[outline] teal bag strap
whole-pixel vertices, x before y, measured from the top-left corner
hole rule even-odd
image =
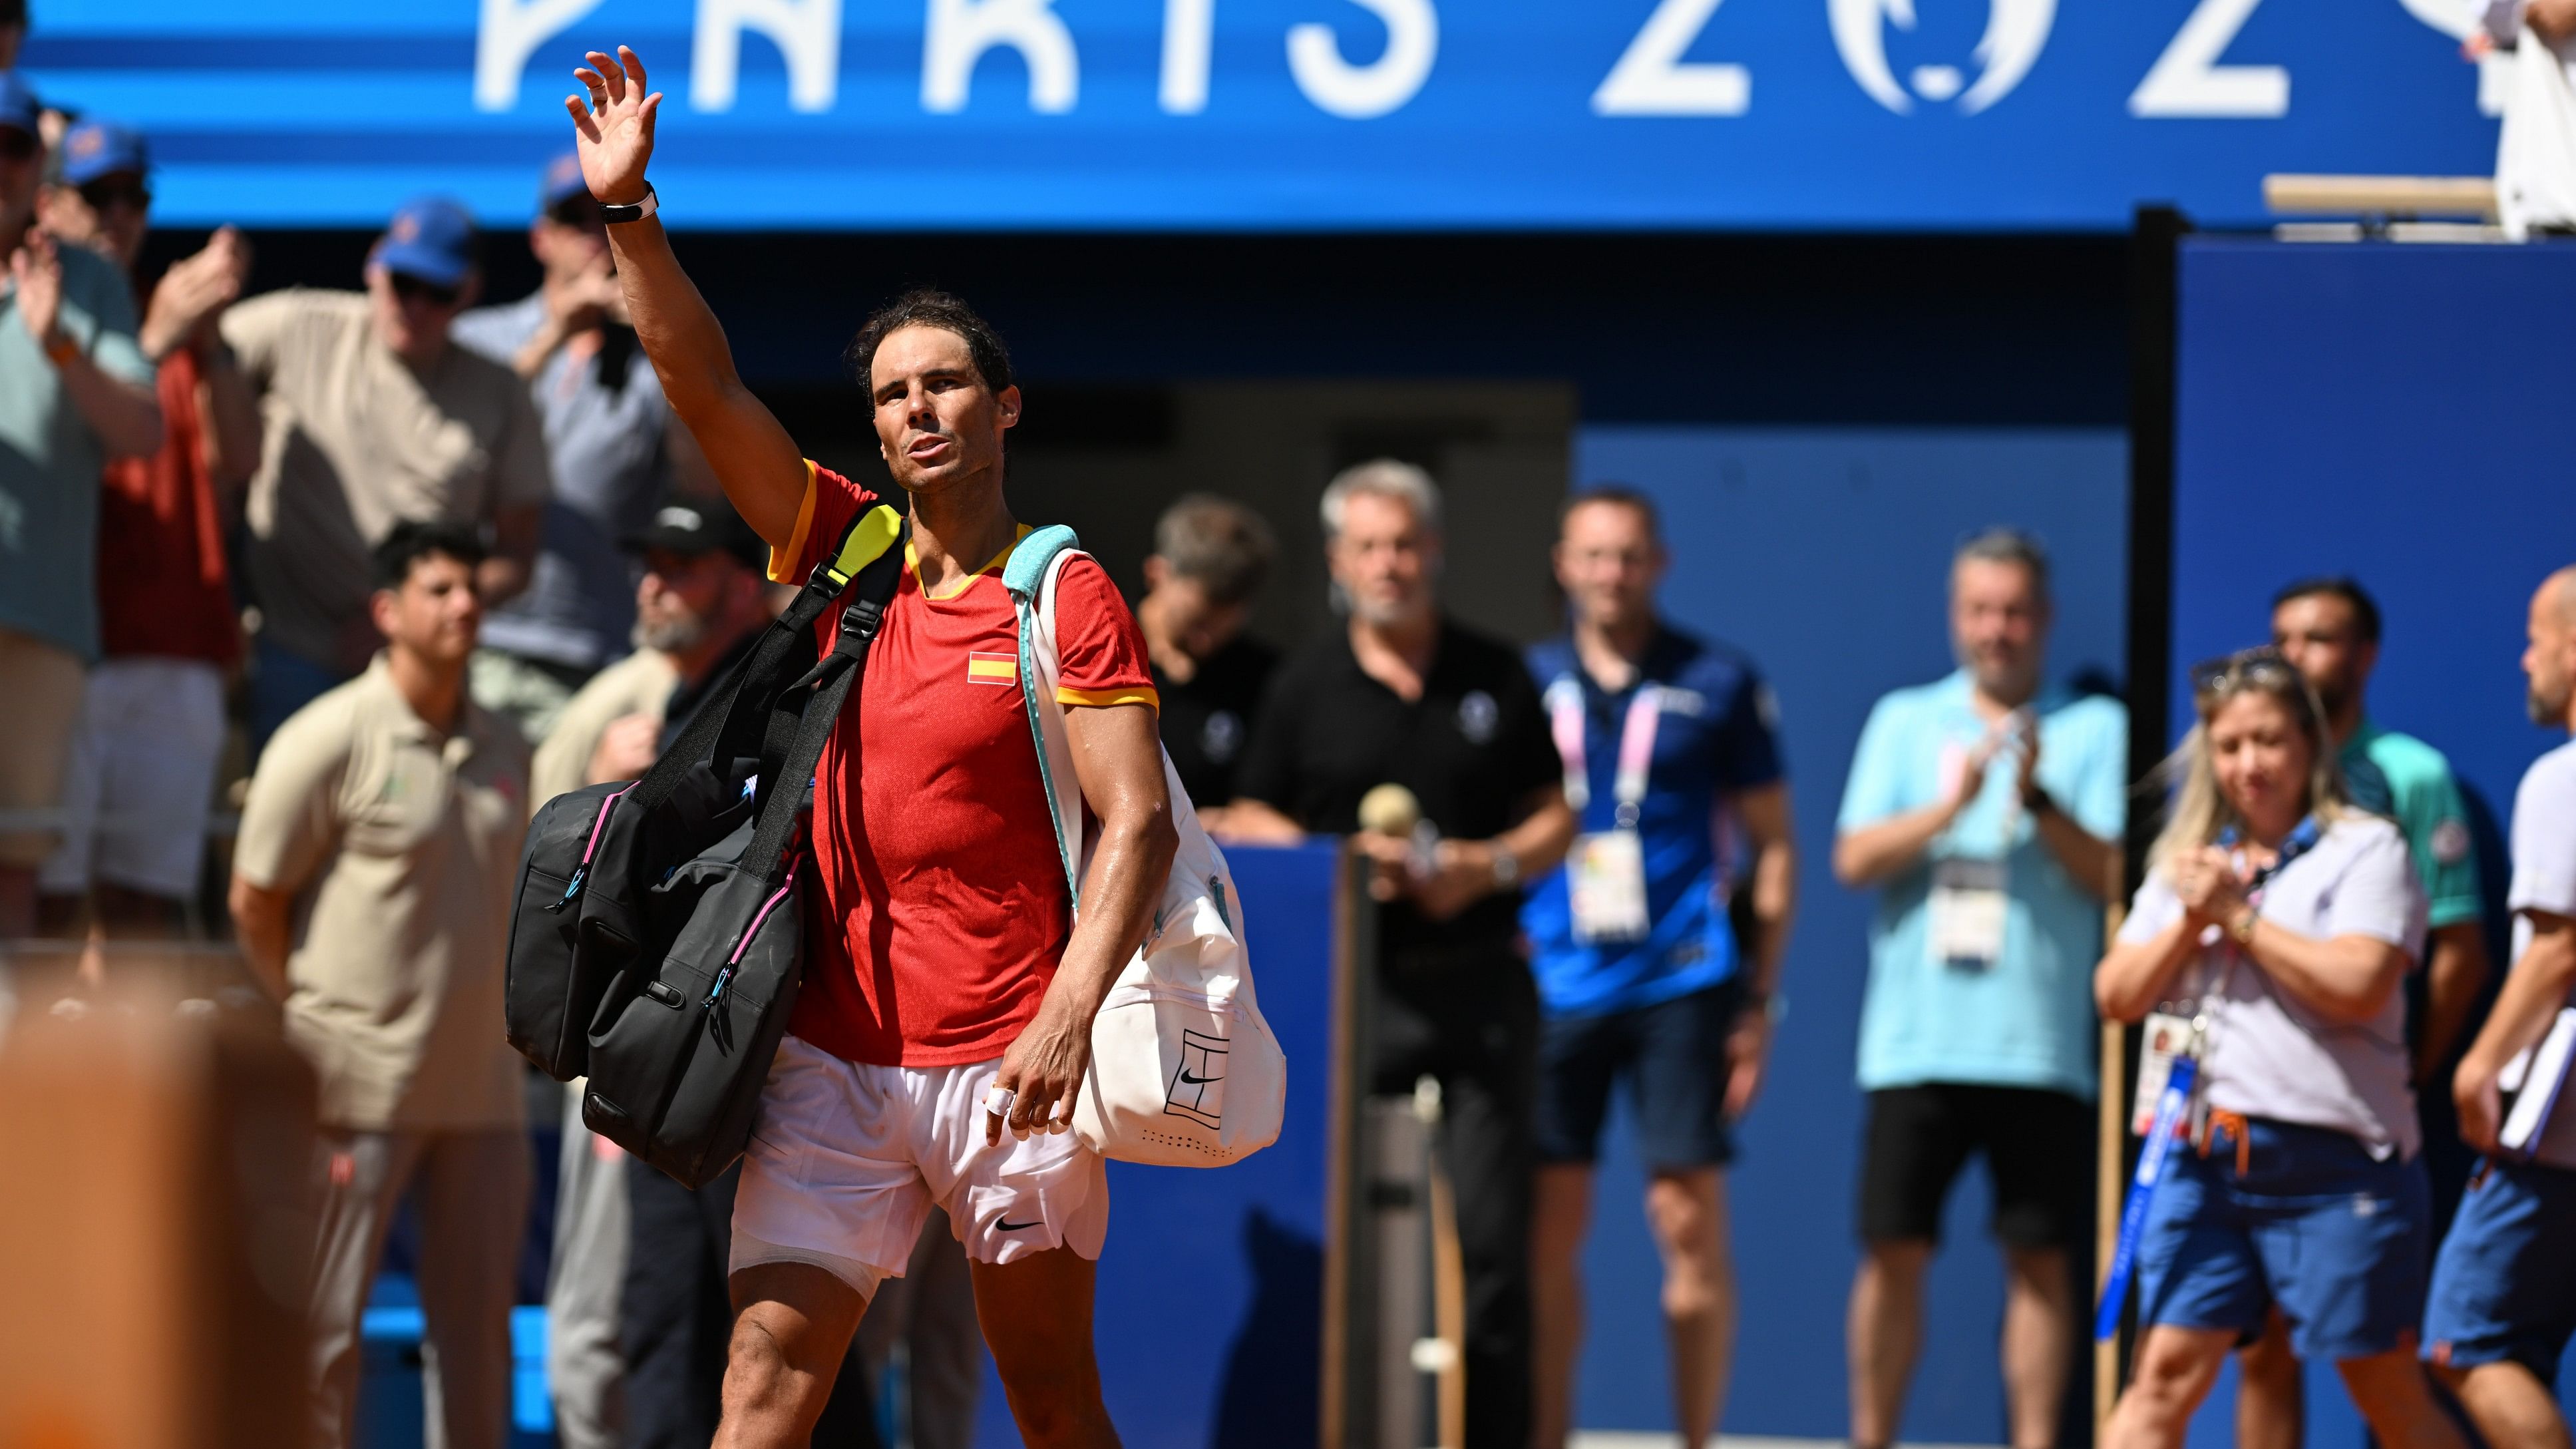
[[[1072,901],[1079,909],[1078,845],[1059,803],[1037,692],[1041,682],[1030,643],[1038,596],[1055,556],[1080,547],[1076,533],[1067,526],[1055,525],[1032,532],[1016,544],[1004,566],[1003,581],[1012,598],[1017,622],[1019,677],[1044,791]]]

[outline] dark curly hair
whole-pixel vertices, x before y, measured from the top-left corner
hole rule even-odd
[[[907,326],[928,326],[948,331],[965,341],[977,373],[995,395],[1015,385],[1009,351],[997,332],[969,304],[954,295],[932,288],[918,288],[908,291],[870,316],[859,330],[846,352],[846,362],[863,389],[868,389],[874,355],[887,335]]]

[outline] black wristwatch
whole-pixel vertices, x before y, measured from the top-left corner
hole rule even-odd
[[[2022,793],[2021,800],[2024,811],[2035,818],[2043,815],[2057,813],[2059,809],[2058,804],[2043,787],[2034,784]]]
[[[628,204],[601,204],[601,214],[605,224],[616,224],[635,222],[656,214],[658,210],[658,197],[652,185],[648,180],[646,195],[640,202]]]

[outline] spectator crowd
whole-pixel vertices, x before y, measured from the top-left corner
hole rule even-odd
[[[204,935],[199,885],[226,773],[248,776],[229,856],[228,927],[322,1085],[312,1297],[314,1443],[347,1443],[359,1378],[359,1317],[402,1201],[413,1202],[437,1443],[497,1446],[509,1415],[508,1308],[530,1192],[530,1080],[500,1034],[501,964],[530,811],[565,790],[638,776],[679,733],[780,607],[769,548],[725,501],[637,343],[597,202],[568,155],[537,179],[537,291],[491,303],[471,217],[435,198],[396,211],[351,290],[294,288],[246,298],[250,245],[228,228],[137,291],[152,199],[148,140],[108,120],[77,120],[50,141],[34,94],[0,71],[0,696],[0,938]],[[2126,877],[2130,720],[2050,674],[2052,577],[2039,539],[1996,528],[1958,546],[1946,600],[1957,671],[1881,698],[1848,765],[1829,849],[1834,878],[1873,897],[1856,1077],[1866,1099],[1848,1324],[1851,1442],[1892,1444],[1922,1342],[1927,1272],[1959,1174],[1984,1160],[2006,1280],[2000,1366],[2015,1449],[2059,1443],[2091,1298],[2098,1038],[2105,1017],[2194,1042],[2203,1108],[2143,1228],[2138,1365],[2108,1431],[2120,1445],[2174,1444],[2229,1353],[2241,1356],[2240,1441],[2297,1443],[2302,1360],[2328,1359],[2383,1443],[2462,1443],[2445,1397],[2498,1449],[2567,1443],[2551,1389],[2576,1308],[2576,1111],[2507,1151],[2500,1108],[2576,983],[2576,746],[2533,766],[2512,821],[2514,944],[2492,1012],[2469,819],[2444,757],[2368,712],[2382,623],[2370,593],[2342,577],[2289,583],[2250,649],[2192,672],[2196,724],[2171,762],[2172,807],[2133,896]],[[1565,1442],[1585,1313],[1581,1263],[1611,1098],[1633,1104],[1679,1430],[1698,1444],[1721,1420],[1739,1320],[1726,1175],[1784,1009],[1799,860],[1776,705],[1754,659],[1657,614],[1671,549],[1647,495],[1605,487],[1567,501],[1552,552],[1567,628],[1524,651],[1443,608],[1444,499],[1423,468],[1379,459],[1332,477],[1318,500],[1340,622],[1282,655],[1244,632],[1277,548],[1257,512],[1195,493],[1161,516],[1134,606],[1176,775],[1220,839],[1249,845],[1344,835],[1374,874],[1373,1091],[1436,1081],[1465,1282],[1466,1443],[1514,1449]],[[737,1173],[688,1190],[584,1130],[578,1083],[535,1109],[563,1123],[547,1296],[557,1426],[569,1449],[708,1443],[733,1323],[726,1278]],[[867,1389],[902,1352],[914,1443],[956,1449],[972,1440],[983,1353],[960,1235],[938,1214],[872,1305],[820,1439],[873,1435]],[[2576,725],[2576,572],[2534,595],[2525,663],[2535,723]],[[2488,1160],[2472,1182],[2431,1180],[2419,1114],[2439,1102]]]

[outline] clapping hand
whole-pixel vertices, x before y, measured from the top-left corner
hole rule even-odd
[[[202,347],[212,340],[215,320],[242,294],[250,272],[250,247],[234,227],[218,228],[204,249],[171,265],[153,291],[138,341],[148,357],[161,358],[182,346]]]
[[[653,149],[656,118],[662,95],[648,92],[645,68],[631,48],[620,46],[615,60],[600,51],[587,53],[588,64],[573,73],[588,91],[588,104],[579,96],[567,96],[565,105],[576,126],[576,147],[588,191],[606,205],[633,205],[643,200],[647,187],[645,172]]]
[[[22,245],[9,256],[9,272],[15,287],[16,305],[22,324],[40,347],[50,350],[61,340],[58,333],[62,295],[62,265],[55,240],[40,228],[30,228]]]
[[[2236,920],[2246,907],[2245,881],[2229,852],[2206,846],[2178,853],[2167,867],[2172,884],[2189,918],[2205,925],[2225,926]]]

